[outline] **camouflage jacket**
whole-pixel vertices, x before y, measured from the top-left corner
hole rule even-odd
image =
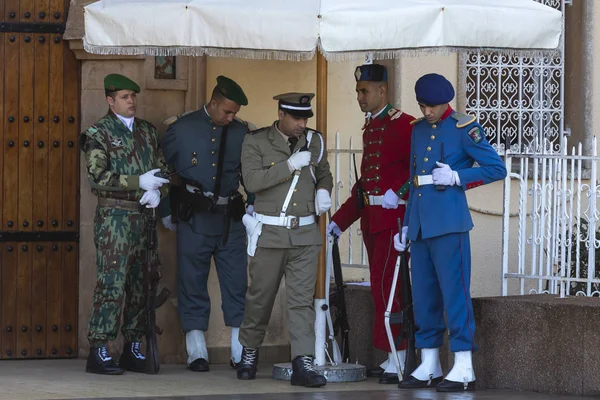
[[[104,117],[80,134],[79,144],[84,154],[90,184],[93,192],[96,196],[138,201],[144,192],[139,186],[139,176],[152,169],[159,168],[166,172],[167,168],[159,144],[159,138],[156,128],[148,122],[135,117],[132,132],[110,110]],[[161,197],[168,192],[168,186],[164,184],[161,188]]]

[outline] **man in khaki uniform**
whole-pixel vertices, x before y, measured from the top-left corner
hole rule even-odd
[[[320,133],[306,128],[308,118],[313,116],[311,100],[315,94],[288,93],[273,97],[279,101],[278,119],[271,126],[257,130],[246,136],[242,149],[242,174],[246,189],[256,194],[253,216],[244,215],[244,223],[248,235],[249,273],[251,282],[247,292],[244,318],[240,331],[240,341],[243,346],[242,361],[237,377],[244,380],[255,379],[258,356],[258,348],[263,342],[274,302],[282,277],[286,276],[287,305],[293,369],[291,384],[312,387],[324,386],[327,379],[312,369],[315,344],[314,326],[315,314],[313,303],[319,251],[323,242],[317,223],[317,217],[332,207],[330,193],[334,184],[323,139]]]

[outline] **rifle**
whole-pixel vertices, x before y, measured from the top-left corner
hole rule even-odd
[[[156,227],[157,219],[155,209],[152,209],[146,228],[147,241],[146,256],[146,267],[144,270],[144,285],[146,297],[146,326],[145,330],[146,342],[146,373],[151,374],[157,374],[160,369],[160,365],[157,339],[157,335],[162,335],[162,330],[156,326],[156,310],[166,301],[170,294],[170,290],[163,288],[157,296],[158,283],[161,277],[158,266],[154,261],[154,253],[157,247],[157,232]]]
[[[402,328],[398,344],[406,338],[407,343],[405,365],[402,378],[406,380],[417,367],[417,363],[415,343],[415,323],[413,309],[412,287],[410,279],[410,275],[408,263],[408,245],[405,250],[400,255],[400,268],[402,287],[402,295],[404,307],[402,313]],[[402,235],[402,227],[401,220],[399,217],[398,222],[399,234]]]
[[[342,344],[342,351],[341,358],[342,362],[348,362],[350,357],[349,346],[349,332],[350,328],[348,320],[344,291],[346,286],[343,281],[341,261],[338,241],[338,237],[333,234],[332,257],[332,261],[334,274],[334,278],[336,289],[330,296],[329,303],[335,307],[335,322],[333,323],[334,337],[337,336],[341,328]]]

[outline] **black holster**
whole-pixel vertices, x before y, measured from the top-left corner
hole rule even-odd
[[[365,206],[365,196],[364,191],[359,182],[356,185],[356,194],[357,208],[358,210],[362,210]]]

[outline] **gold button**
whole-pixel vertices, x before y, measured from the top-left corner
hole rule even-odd
[[[431,140],[434,140],[435,139],[435,135],[431,135],[430,139],[431,137]]]
[[[216,130],[216,127],[212,126],[214,127],[211,129]]]
[[[210,153],[214,155],[215,153],[215,151],[213,151]]]
[[[297,206],[297,203],[293,203],[293,206]]]
[[[434,129],[438,128],[437,127],[436,124],[433,124],[432,127]]]
[[[214,138],[213,137],[211,141],[214,142],[217,140]]]
[[[420,194],[419,192],[418,197],[421,197],[421,193]]]
[[[271,161],[271,165],[274,165],[276,163],[272,162]]]
[[[297,192],[297,189],[294,189],[294,192]]]
[[[425,162],[428,162],[428,158],[426,156],[424,159]]]
[[[216,180],[216,176],[212,176],[214,177],[211,179]]]
[[[215,167],[216,165],[216,163],[212,163],[212,166]]]
[[[425,170],[420,171],[423,173],[425,173]]]
[[[431,147],[429,145],[427,148],[427,151],[431,151]]]

